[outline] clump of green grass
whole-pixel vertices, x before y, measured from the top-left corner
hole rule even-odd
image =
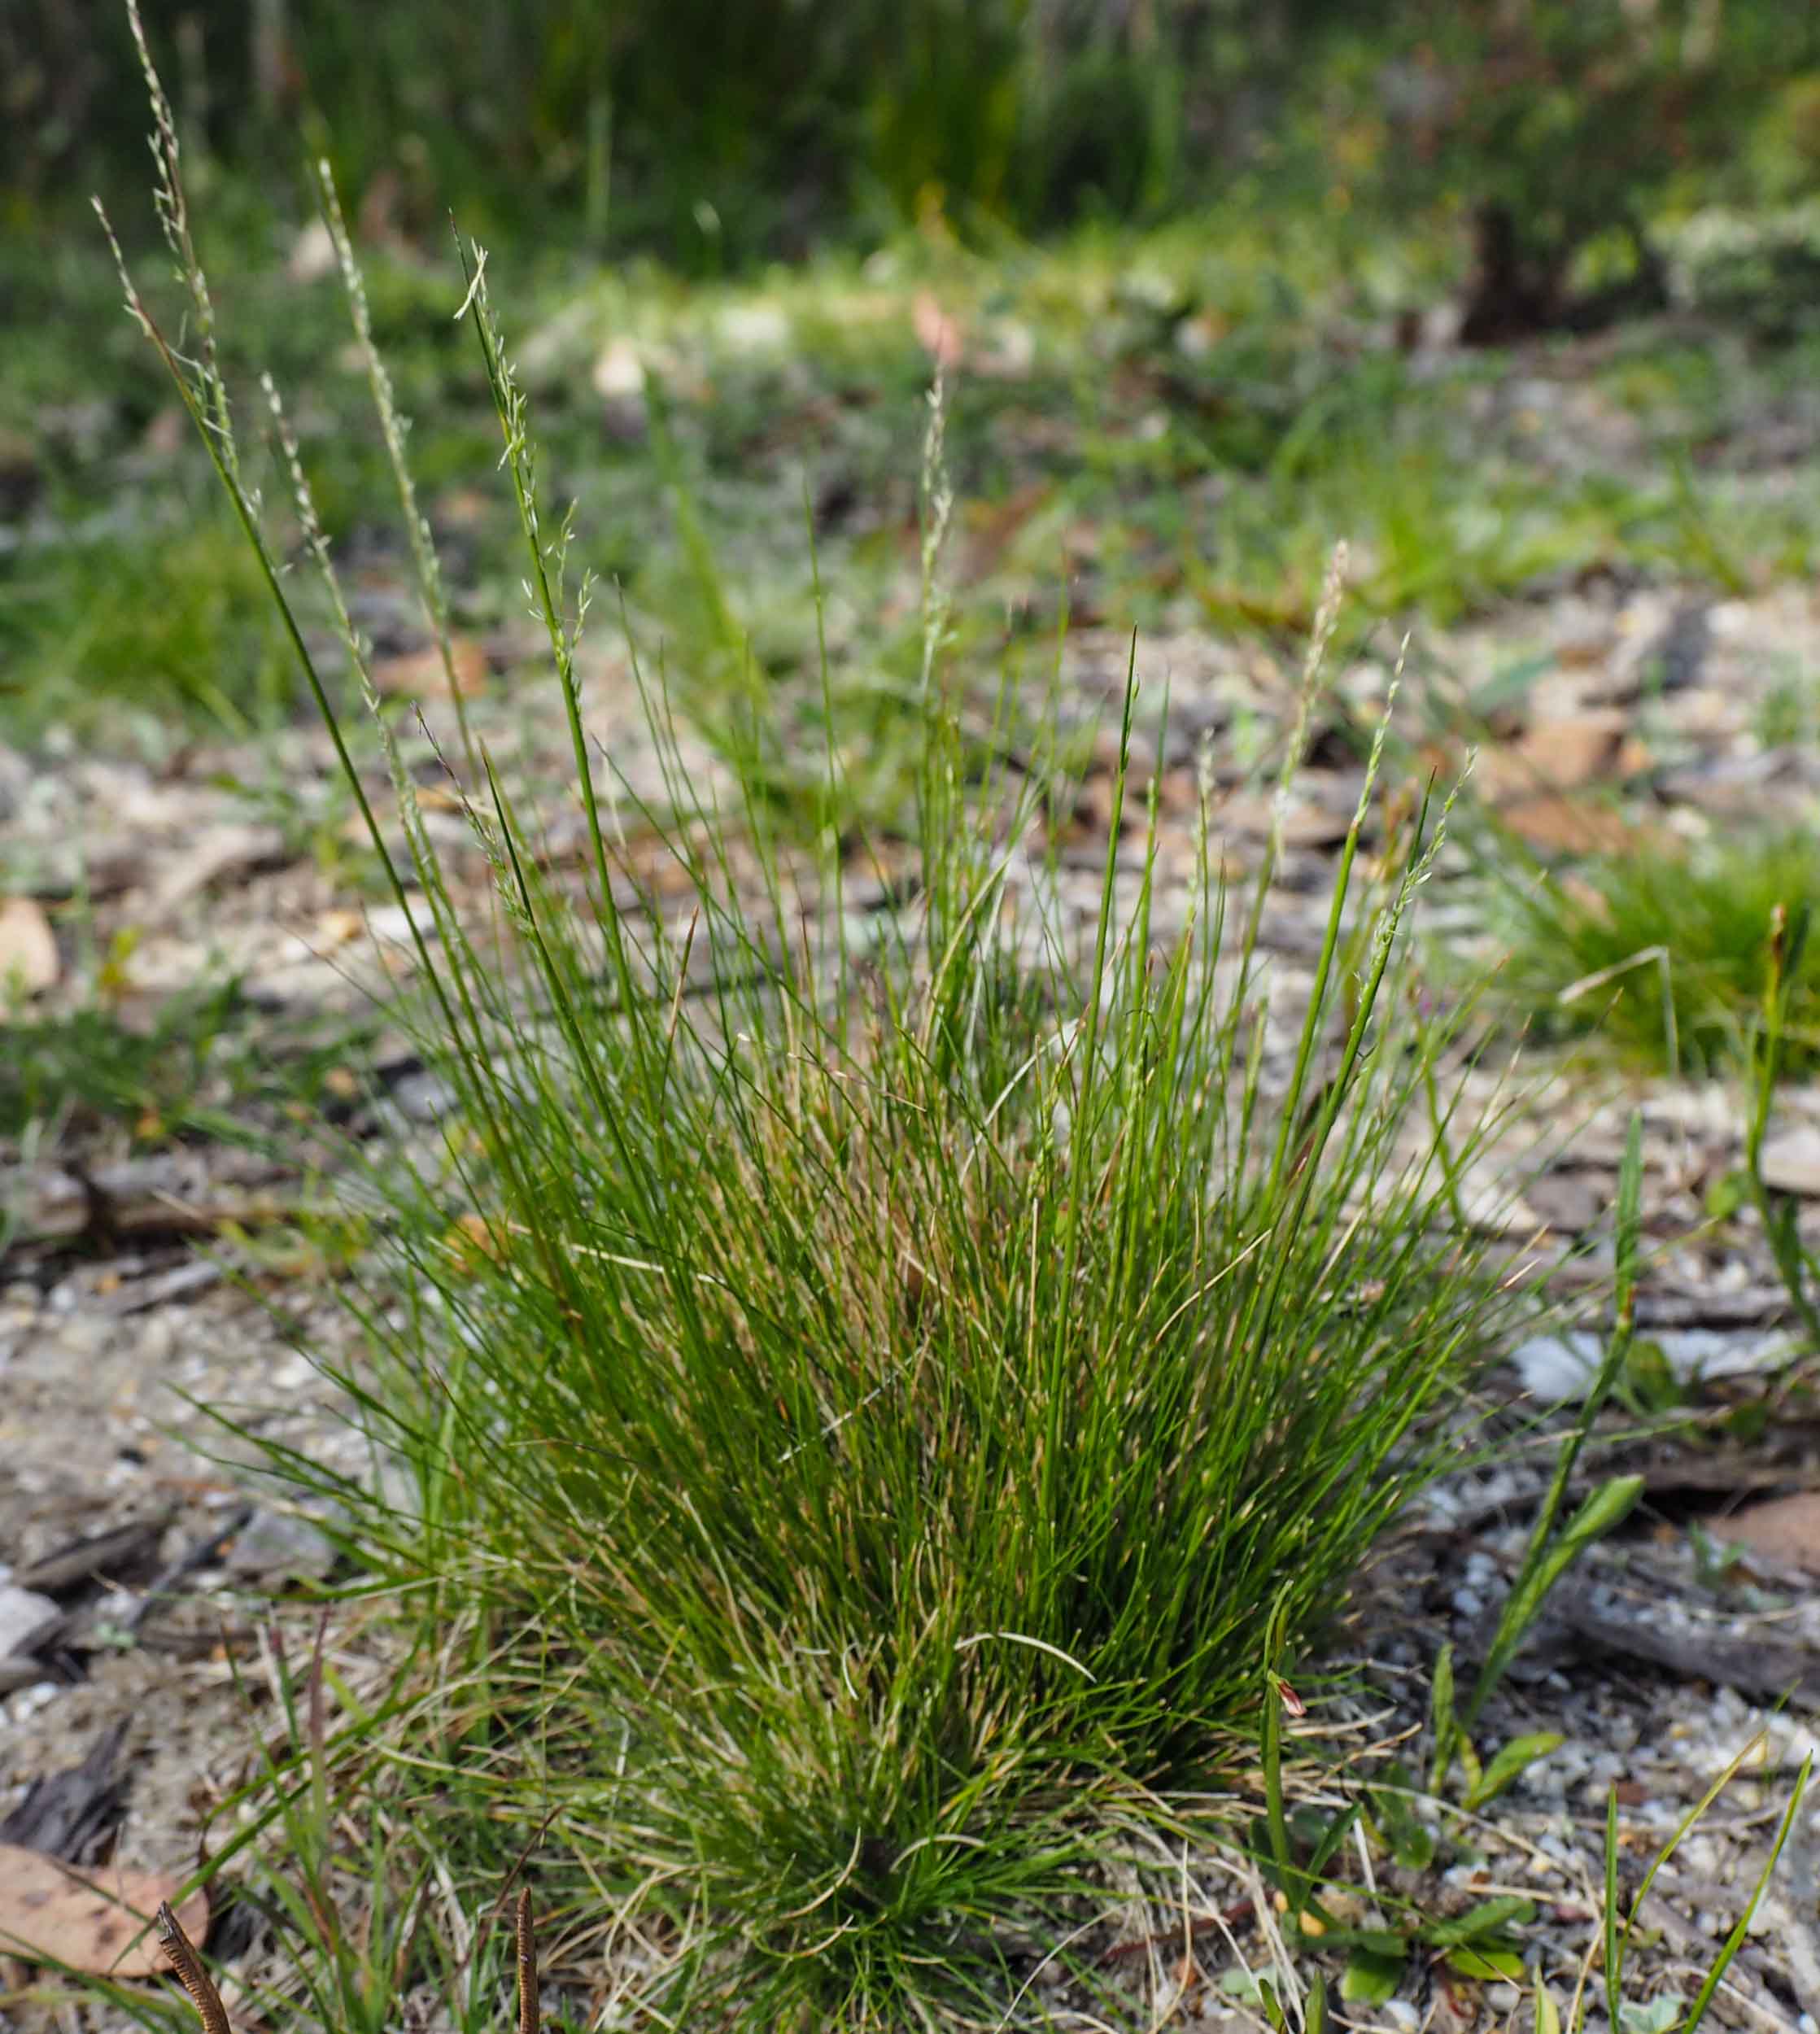
[[[731,741],[720,788],[684,768],[661,685],[645,690],[662,810],[598,761],[574,673],[589,586],[566,587],[567,533],[543,522],[527,413],[473,248],[467,295],[568,731],[588,853],[578,883],[539,863],[537,824],[483,753],[458,780],[498,880],[495,922],[465,921],[391,753],[411,863],[394,862],[246,484],[185,209],[174,124],[150,63],[164,226],[189,290],[189,357],[172,350],[129,278],[127,295],[205,436],[338,746],[420,962],[421,1048],[457,1103],[441,1163],[380,1176],[398,1215],[395,1252],[356,1303],[368,1333],[339,1378],[386,1472],[367,1485],[289,1457],[287,1472],[336,1498],[364,1560],[425,1621],[473,1632],[460,1745],[436,1770],[452,1812],[483,1823],[488,1790],[545,1789],[561,1835],[657,1942],[644,2001],[690,2026],[884,2027],[1010,2010],[1022,1936],[1071,1926],[1121,1826],[1179,1827],[1170,1792],[1229,1781],[1249,1762],[1259,1708],[1329,1635],[1373,1537],[1451,1455],[1446,1412],[1497,1336],[1507,1303],[1448,1216],[1475,1127],[1424,1110],[1447,1028],[1420,1015],[1403,936],[1445,816],[1425,811],[1367,880],[1356,855],[1378,783],[1374,751],[1305,997],[1273,980],[1259,937],[1275,855],[1247,895],[1228,896],[1202,820],[1185,897],[1163,888],[1159,806],[1136,810],[1128,688],[1109,840],[1090,910],[1076,918],[1059,847],[1073,792],[1009,682],[998,688],[994,746],[962,737],[976,703],[950,658],[939,561],[951,508],[935,404],[926,452],[914,871],[869,914],[851,909],[843,757],[823,758],[826,820],[805,854],[781,836],[755,739]],[[306,545],[340,604],[302,460],[271,394]],[[1335,574],[1308,664],[1313,685],[1338,603]]]
[[[1497,882],[1498,923],[1508,946],[1499,977],[1514,1004],[1550,1032],[1597,1034],[1635,1064],[1706,1075],[1744,1067],[1761,1008],[1773,911],[1820,897],[1820,839],[1804,828],[1767,835],[1749,829],[1685,848],[1585,859],[1562,875],[1530,869]],[[1811,956],[1787,989],[1784,1066],[1810,1067],[1820,1049],[1820,975]]]

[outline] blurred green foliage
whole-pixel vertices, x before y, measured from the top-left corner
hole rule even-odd
[[[341,0],[146,0],[146,27],[164,63],[191,151],[242,168],[270,163],[273,133],[307,131],[332,155],[343,189],[364,196],[370,214],[412,229],[439,225],[450,204],[482,226],[546,225],[601,246],[652,247],[691,270],[793,251],[846,223],[900,218],[942,201],[1034,226],[1101,204],[1119,210],[1167,194],[1191,77],[1208,112],[1246,53],[1242,0],[1113,7],[1085,0],[536,0],[449,8],[408,0],[377,8]],[[0,94],[21,147],[3,174],[16,213],[42,207],[91,180],[110,191],[143,182],[142,103],[123,11],[116,0],[17,0],[0,15]]]
[[[417,0],[146,0],[147,27],[172,77],[196,174],[218,163],[290,188],[292,135],[328,152],[372,229],[439,234],[451,205],[477,229],[538,231],[596,253],[652,249],[687,271],[707,273],[939,214],[967,233],[991,223],[1034,232],[1098,213],[1146,218],[1218,195],[1243,168],[1280,171],[1286,149],[1317,164],[1341,205],[1368,199],[1505,208],[1526,259],[1552,268],[1686,173],[1717,167],[1778,200],[1820,187],[1820,8],[1778,0],[482,0],[457,10]],[[93,186],[113,196],[143,183],[142,102],[118,0],[15,0],[0,13],[0,120],[15,142],[0,168],[0,200],[16,225],[50,222]]]
[[[1533,293],[1538,325],[1563,312],[1569,264],[1600,237],[1626,236],[1634,261],[1646,266],[1648,215],[1678,184],[1689,194],[1784,199],[1813,189],[1820,168],[1820,122],[1813,118],[1811,89],[1790,96],[1787,82],[1820,62],[1820,8],[1779,0],[1399,0],[1355,46],[1355,66],[1378,65],[1379,100],[1394,129],[1382,152],[1386,193],[1416,203],[1440,190],[1470,203],[1481,220],[1481,268],[1508,263],[1507,285]]]

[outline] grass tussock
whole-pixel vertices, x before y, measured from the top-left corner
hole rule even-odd
[[[182,195],[174,126],[151,66],[164,223],[189,294],[190,348],[180,356],[129,279],[127,295],[205,436],[345,764],[417,948],[421,1045],[456,1104],[436,1159],[384,1171],[395,1245],[364,1287],[364,1343],[339,1376],[380,1460],[370,1485],[279,1458],[343,1506],[364,1560],[432,1630],[475,1635],[459,1696],[465,1736],[430,1797],[483,1825],[487,1792],[535,1777],[561,1837],[657,1943],[644,1993],[678,2024],[859,2028],[1000,2019],[1028,1942],[1069,1923],[1112,1831],[1239,1771],[1281,1670],[1310,1663],[1376,1534],[1447,1456],[1445,1412],[1496,1334],[1504,1304],[1450,1218],[1478,1128],[1428,1106],[1447,1028],[1421,1015],[1404,934],[1445,818],[1426,806],[1366,862],[1359,843],[1381,805],[1376,753],[1341,855],[1313,980],[1279,980],[1259,938],[1275,857],[1229,893],[1202,817],[1186,882],[1165,881],[1163,815],[1137,792],[1128,685],[1102,870],[1085,911],[1061,852],[1072,795],[1038,716],[1006,684],[982,762],[975,690],[950,659],[940,558],[951,508],[934,403],[924,465],[923,635],[912,873],[860,910],[840,754],[826,756],[818,849],[788,847],[766,792],[762,722],[728,747],[722,789],[685,767],[661,684],[644,692],[664,795],[641,799],[596,753],[574,666],[590,587],[567,586],[570,533],[543,521],[527,413],[473,247],[465,310],[491,391],[572,755],[587,865],[576,881],[543,866],[539,823],[481,748],[456,782],[496,877],[493,917],[465,910],[417,818],[412,782],[388,750],[410,863],[393,862],[355,755],[361,731],[335,718],[242,469]],[[341,605],[301,460],[269,393],[305,544]],[[1309,665],[1312,687],[1338,602],[1334,576]]]
[[[1502,932],[1508,943],[1499,977],[1513,1001],[1555,1035],[1589,1033],[1637,1065],[1706,1075],[1747,1067],[1763,1005],[1774,912],[1797,910],[1820,893],[1820,838],[1801,828],[1769,836],[1752,829],[1683,849],[1594,858],[1562,877],[1537,872],[1498,885]],[[1810,956],[1785,984],[1784,1072],[1809,1068],[1820,1049],[1820,978]]]

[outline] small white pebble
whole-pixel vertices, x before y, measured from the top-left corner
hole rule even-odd
[[[1395,2027],[1406,2031],[1406,2034],[1416,2034],[1421,2025],[1421,2016],[1416,2006],[1401,2000],[1392,2000],[1384,2003],[1379,2010],[1383,2019]]]

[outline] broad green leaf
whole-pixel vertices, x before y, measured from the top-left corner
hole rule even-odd
[[[1482,1783],[1482,1769],[1475,1748],[1464,1731],[1456,1728],[1455,1735],[1455,1752],[1464,1775],[1469,1796]]]
[[[1423,1870],[1433,1862],[1436,1848],[1435,1836],[1421,1821],[1412,1800],[1401,1792],[1386,1789],[1372,1796],[1373,1821],[1395,1862],[1408,1870]]]
[[[1340,1984],[1340,1997],[1345,2002],[1381,2006],[1395,1995],[1406,1967],[1406,1958],[1379,1954],[1361,1947],[1351,1951]]]
[[[1533,1764],[1559,1748],[1565,1740],[1561,1733],[1543,1732],[1521,1736],[1508,1741],[1495,1755],[1486,1767],[1477,1786],[1469,1795],[1464,1804],[1468,1809],[1477,1809],[1499,1795]]]
[[[1513,1949],[1460,1947],[1449,1951],[1446,1958],[1449,1966],[1462,1976],[1488,1982],[1500,1979],[1519,1983],[1525,1972],[1521,1955]]]
[[[1363,1812],[1363,1804],[1355,1800],[1338,1815],[1329,1821],[1316,1842],[1307,1868],[1311,1877],[1317,1879],[1324,1874]]]
[[[1502,1895],[1480,1903],[1462,1914],[1444,1922],[1426,1925],[1418,1932],[1421,1940],[1434,1947],[1442,1948],[1475,1941],[1512,1923],[1524,1923],[1533,1918],[1535,1910],[1534,1902],[1516,1895]]]
[[[1412,1939],[1390,1929],[1369,1929],[1359,1931],[1349,1939],[1353,1945],[1373,1956],[1401,1962],[1407,1958]]]
[[[1586,1548],[1620,1524],[1635,1504],[1645,1485],[1641,1475],[1613,1477],[1589,1495],[1549,1549],[1525,1591],[1519,1631],[1530,1624],[1556,1581]]]
[[[1616,1322],[1599,1369],[1582,1403],[1576,1426],[1564,1441],[1518,1575],[1502,1608],[1494,1638],[1460,1717],[1466,1731],[1473,1727],[1554,1584],[1585,1546],[1621,1521],[1642,1490],[1640,1478],[1613,1478],[1593,1494],[1557,1537],[1556,1525],[1576,1463],[1595,1420],[1621,1375],[1634,1335],[1634,1307],[1638,1238],[1640,1233],[1641,1118],[1632,1111],[1618,1182],[1615,1243]]]
[[[1303,1850],[1312,1852],[1324,1840],[1337,1818],[1320,1808],[1304,1805],[1295,1807],[1288,1813],[1287,1824],[1293,1843]]]
[[[1724,1423],[1726,1432],[1747,1444],[1761,1439],[1770,1424],[1770,1410],[1767,1400],[1759,1399],[1747,1400],[1734,1408],[1726,1417]]]
[[[1311,1986],[1304,2020],[1304,2034],[1326,2034],[1329,2023],[1325,1977],[1318,1970],[1314,1975]]]

